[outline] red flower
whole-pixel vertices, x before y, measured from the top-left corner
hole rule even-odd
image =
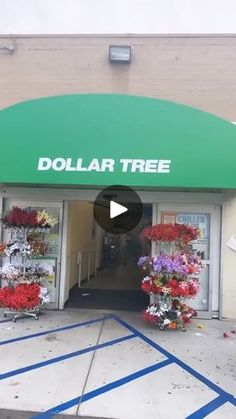
[[[185,326],[191,323],[191,318],[193,317],[197,317],[197,312],[195,310],[190,307],[186,305],[183,305],[182,310],[182,320]]]
[[[148,311],[147,313],[145,309],[142,313],[142,316],[145,321],[147,321],[152,324],[158,323],[158,319],[157,316],[154,315],[149,313]]]
[[[37,218],[37,211],[29,208],[25,208],[13,207],[9,212],[3,219],[3,223],[7,226],[20,227],[37,227],[38,223]]]
[[[7,307],[13,310],[24,310],[31,309],[40,305],[40,296],[39,298],[40,290],[40,285],[36,283],[30,284],[18,284],[15,288],[9,287],[5,287],[0,290],[0,305],[3,307]]]
[[[178,246],[186,246],[189,242],[198,238],[200,233],[199,229],[193,226],[187,226],[189,225],[174,223],[176,224],[158,224],[151,227],[147,227],[142,231],[141,236],[142,238],[151,241],[175,242]]]
[[[161,292],[162,288],[157,286],[152,279],[151,277],[149,280],[146,280],[146,279],[142,281],[141,289],[148,294],[152,293],[156,294]]]
[[[175,279],[171,279],[166,283],[166,287],[171,288],[171,296],[174,297],[179,297],[192,298],[196,296],[198,291],[198,281],[196,280],[191,279],[190,281],[178,281]]]
[[[148,294],[151,292],[151,286],[150,281],[144,281],[141,286],[141,289]]]
[[[3,307],[9,307],[10,301],[12,296],[14,292],[14,289],[11,287],[5,287],[0,289],[0,306]]]

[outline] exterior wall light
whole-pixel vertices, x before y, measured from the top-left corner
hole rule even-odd
[[[130,63],[131,61],[131,47],[126,45],[110,45],[109,48],[109,61],[112,63]]]
[[[8,46],[4,45],[0,45],[0,51],[7,52],[9,54],[13,54],[15,52],[16,48],[16,46],[12,44]]]

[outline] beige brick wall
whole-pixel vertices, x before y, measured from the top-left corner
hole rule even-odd
[[[232,235],[236,236],[236,198],[235,196],[225,202],[223,212],[223,221],[222,244],[223,242],[222,251],[222,313],[223,317],[230,318],[236,318],[236,283],[235,279],[236,263],[236,257],[235,252],[226,245],[227,242]]]
[[[72,93],[119,93],[148,96],[170,100],[186,104],[212,113],[232,121],[236,121],[236,36],[167,37],[145,36],[116,37],[112,36],[83,36],[27,37],[17,36],[12,38],[8,37],[0,37],[0,46],[9,46],[13,41],[17,50],[12,54],[0,49],[0,109],[21,101],[39,97]],[[109,44],[131,44],[133,51],[133,59],[130,65],[109,64],[107,56]]]

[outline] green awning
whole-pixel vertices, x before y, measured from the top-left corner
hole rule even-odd
[[[8,184],[23,184],[101,186],[120,184],[129,186],[146,187],[236,188],[236,127],[231,123],[207,113],[182,105],[162,100],[142,97],[102,94],[70,95],[51,97],[24,102],[5,109],[0,112],[0,182]]]

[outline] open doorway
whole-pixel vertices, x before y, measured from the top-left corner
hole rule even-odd
[[[69,283],[69,298],[65,307],[74,308],[85,308],[140,311],[147,305],[147,295],[141,291],[142,270],[137,266],[138,258],[143,255],[148,255],[152,252],[149,245],[141,240],[140,233],[144,227],[152,224],[152,204],[144,204],[142,217],[138,225],[132,231],[120,235],[108,233],[102,230],[95,221],[93,215],[93,203],[82,201],[69,202],[68,227],[68,236],[67,275]]]

